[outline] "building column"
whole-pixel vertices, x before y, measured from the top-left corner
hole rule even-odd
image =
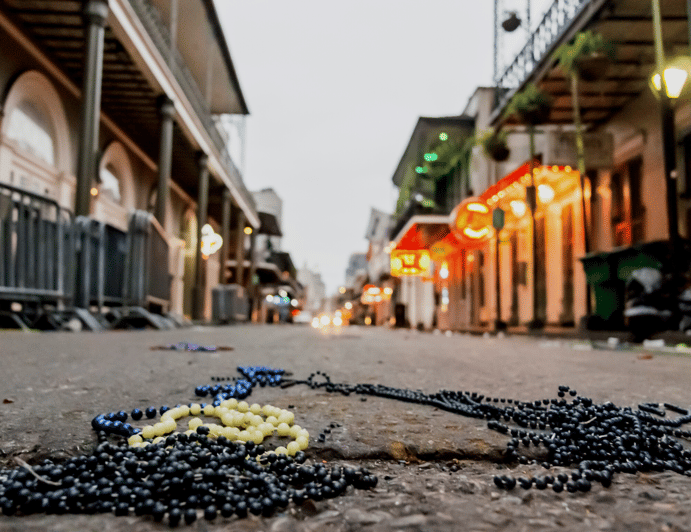
[[[103,0],[90,0],[85,2],[83,13],[86,29],[86,57],[82,89],[81,116],[81,128],[79,140],[79,153],[75,201],[75,215],[89,216],[90,212],[91,198],[90,191],[94,179],[96,175],[99,145],[99,134],[103,69],[105,25],[109,10],[107,2]]]
[[[226,264],[228,257],[230,230],[231,208],[231,194],[229,188],[224,188],[222,198],[222,221],[221,228],[222,246],[219,252],[220,256],[221,266],[219,272],[219,284],[226,284],[227,280],[225,276]]]
[[[235,243],[236,272],[235,279],[237,284],[244,287],[244,244],[245,236],[244,232],[245,220],[244,212],[240,209],[238,209],[238,220],[236,232]]]
[[[168,201],[172,162],[173,134],[174,117],[175,111],[174,102],[164,95],[159,98],[158,104],[161,117],[161,129],[159,151],[158,174],[157,196],[154,214],[161,226],[165,228],[165,222],[166,206]]]
[[[253,231],[250,236],[250,263],[249,278],[247,286],[248,294],[250,298],[250,313],[249,320],[252,321],[256,303],[257,303],[257,287],[254,283],[254,277],[256,274],[256,231]]]
[[[208,156],[201,152],[198,157],[198,174],[199,186],[197,202],[197,244],[195,252],[195,283],[193,289],[193,300],[192,313],[193,319],[198,320],[203,319],[204,309],[204,298],[205,292],[204,271],[205,263],[203,259],[201,250],[202,228],[207,223],[207,219],[209,188]]]

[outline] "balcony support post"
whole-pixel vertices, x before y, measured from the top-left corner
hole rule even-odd
[[[91,197],[91,189],[96,176],[99,146],[99,134],[103,69],[105,25],[109,10],[107,2],[100,0],[90,0],[84,4],[83,12],[86,28],[86,54],[83,77],[81,111],[81,129],[79,139],[79,157],[78,161],[75,206],[75,215],[80,216],[86,216],[90,215]]]
[[[206,263],[202,256],[201,244],[202,240],[202,227],[207,224],[207,219],[209,188],[208,156],[201,152],[198,156],[198,173],[199,185],[197,203],[197,244],[195,252],[195,283],[193,289],[193,302],[192,315],[194,320],[202,320],[204,317],[205,271]]]
[[[224,285],[227,281],[226,274],[226,263],[228,259],[231,213],[231,194],[229,188],[224,188],[222,196],[222,221],[221,228],[222,246],[219,252],[220,254],[219,283]]]
[[[250,321],[254,321],[254,315],[255,305],[257,301],[257,291],[258,287],[255,283],[256,268],[257,264],[256,259],[256,231],[253,231],[250,237],[250,266],[248,284],[249,307],[250,311],[248,318]]]
[[[154,215],[162,227],[165,227],[165,221],[166,209],[168,201],[172,162],[173,132],[175,109],[174,102],[165,95],[160,97],[159,102],[159,110],[161,118],[161,129],[159,149],[158,181],[156,202]]]
[[[235,278],[236,284],[245,287],[244,279],[245,237],[244,231],[245,223],[245,217],[244,212],[240,209],[238,209],[238,217],[235,240],[236,273]]]

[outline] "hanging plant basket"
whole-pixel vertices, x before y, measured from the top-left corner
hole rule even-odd
[[[600,52],[596,52],[576,59],[575,64],[576,68],[581,79],[585,81],[592,82],[603,79],[607,74],[611,62],[610,58],[606,53]]]
[[[541,104],[536,107],[519,111],[518,114],[521,121],[526,124],[535,125],[541,124],[546,122],[549,120],[550,112],[550,106],[546,104]]]
[[[588,30],[577,34],[570,42],[563,44],[556,49],[553,56],[561,70],[568,75],[574,72],[578,74],[580,78],[586,81],[596,81],[603,78],[607,73],[609,66],[614,60],[616,55],[614,46],[611,42],[604,39],[601,35]]]
[[[501,162],[506,161],[510,155],[510,151],[505,141],[499,138],[495,134],[485,142],[484,147],[485,151],[494,161]]]
[[[552,99],[533,84],[528,84],[523,90],[515,94],[511,99],[504,110],[504,117],[509,117],[514,116],[524,124],[535,125],[547,122],[549,118]]]
[[[509,17],[502,22],[502,27],[505,31],[509,32],[513,32],[519,27],[521,23],[521,19],[517,16],[516,12],[510,12]]]

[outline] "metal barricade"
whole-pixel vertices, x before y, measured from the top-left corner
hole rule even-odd
[[[68,304],[73,294],[73,275],[74,271],[73,252],[72,214],[54,200],[4,183],[0,183],[0,300],[23,303],[48,304],[61,308]]]
[[[77,271],[76,292],[75,302],[77,307],[88,309],[92,306],[98,306],[98,313],[102,312],[104,306],[120,306],[124,305],[123,290],[125,274],[125,267],[128,251],[128,234],[108,224],[82,216],[78,216],[75,221],[76,247],[77,262],[79,266]]]
[[[169,245],[165,231],[150,213],[143,211],[135,211],[130,221],[128,233],[128,253],[124,286],[124,297],[127,305],[145,307],[151,304],[158,306],[163,310],[168,308],[170,300],[170,294],[172,277],[169,271]]]

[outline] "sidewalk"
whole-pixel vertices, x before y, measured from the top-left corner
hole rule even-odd
[[[505,331],[499,331],[507,336],[517,335],[541,338],[590,341],[601,343],[614,338],[618,340],[619,344],[629,344],[633,346],[645,347],[647,345],[631,343],[631,333],[624,330],[607,331],[603,330],[588,330],[577,327],[565,327],[553,325],[548,325],[541,329],[533,330],[524,325],[508,327]],[[661,340],[667,348],[682,344],[691,346],[691,335],[678,331],[665,331],[653,336],[647,343],[649,347],[658,347]],[[477,335],[496,335],[497,333],[493,326],[475,326],[453,331],[455,333]]]

